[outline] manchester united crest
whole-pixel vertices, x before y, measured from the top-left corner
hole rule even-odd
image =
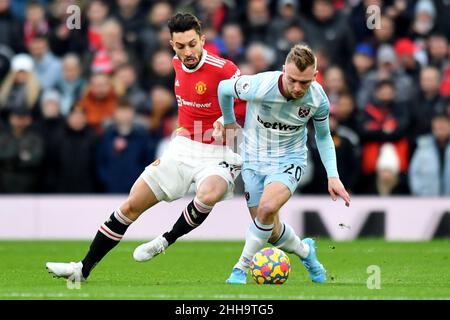
[[[200,81],[196,83],[195,87],[195,91],[200,95],[204,94],[206,92],[207,88],[205,83],[201,81]]]
[[[309,107],[301,106],[299,108],[298,114],[300,118],[304,118],[308,116],[310,112],[310,108]]]

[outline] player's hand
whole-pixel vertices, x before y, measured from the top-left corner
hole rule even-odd
[[[213,131],[212,136],[217,143],[222,144],[225,139],[225,128],[223,124],[219,121],[215,121],[213,125]]]
[[[339,195],[345,202],[345,204],[348,208],[350,205],[350,196],[343,185],[339,178],[329,178],[328,181],[328,191],[333,201],[337,201],[337,195]]]

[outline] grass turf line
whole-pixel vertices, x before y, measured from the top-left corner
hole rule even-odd
[[[248,286],[226,285],[225,281],[242,250],[243,242],[203,241],[180,241],[152,261],[141,263],[134,262],[132,255],[134,248],[142,242],[123,241],[98,264],[87,282],[81,284],[81,289],[68,289],[65,280],[52,278],[45,270],[45,261],[60,262],[78,261],[83,257],[89,246],[89,241],[0,241],[0,299],[117,299],[200,300],[205,299],[222,300],[244,299],[248,300],[299,299],[450,299],[450,274],[448,270],[450,254],[450,240],[436,240],[428,242],[386,242],[382,240],[359,240],[348,242],[338,242],[327,239],[317,239],[318,257],[327,270],[327,284],[321,285],[312,283],[305,269],[296,256],[290,253],[291,275],[284,285],[257,285],[248,276]],[[381,289],[367,289],[368,274],[366,269],[371,265],[378,265],[381,271]]]

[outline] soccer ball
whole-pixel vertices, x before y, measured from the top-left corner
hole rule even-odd
[[[250,263],[251,274],[254,281],[258,284],[284,284],[288,278],[290,270],[290,264],[289,257],[280,249],[273,247],[266,247],[257,252]]]

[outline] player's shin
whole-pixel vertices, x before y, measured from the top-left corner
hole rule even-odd
[[[163,236],[167,241],[169,246],[173,243],[180,237],[196,228],[205,221],[208,215],[211,211],[213,207],[205,204],[200,201],[196,196],[187,206],[183,211],[179,218],[174,225],[171,231],[164,233]]]
[[[280,235],[278,239],[271,243],[276,247],[288,253],[293,253],[302,258],[308,257],[309,251],[309,247],[301,241],[301,240],[295,233],[295,232],[291,226],[284,222],[281,225]]]
[[[92,270],[101,259],[119,243],[129,226],[133,221],[128,218],[117,208],[112,215],[100,226],[96,235],[90,246],[90,248],[86,256],[82,261],[83,266],[82,271],[83,277],[87,278]]]
[[[248,228],[246,235],[246,241],[241,256],[238,261],[234,267],[242,270],[247,271],[250,263],[253,257],[258,251],[264,247],[270,237],[272,233],[273,228],[274,224],[266,225],[259,222],[258,218],[255,218]]]

